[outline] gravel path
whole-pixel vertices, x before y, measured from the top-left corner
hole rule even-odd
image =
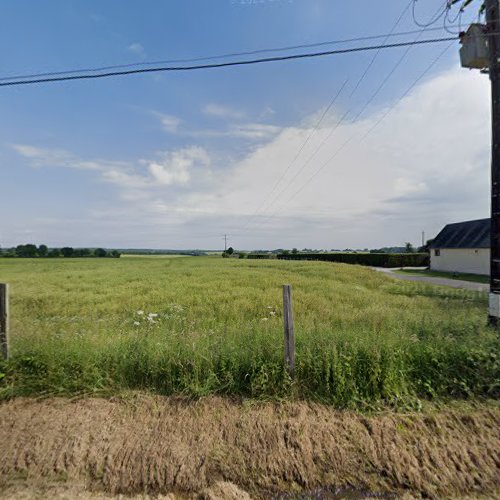
[[[416,275],[414,276],[394,272],[400,269],[398,268],[372,268],[378,271],[385,273],[395,278],[407,281],[425,282],[436,285],[447,286],[454,288],[458,288],[482,292],[489,292],[489,284],[444,278],[427,276],[420,276]]]

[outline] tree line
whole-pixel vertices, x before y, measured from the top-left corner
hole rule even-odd
[[[89,257],[103,258],[107,257],[112,258],[119,258],[122,254],[117,250],[107,250],[103,248],[97,248],[93,249],[85,248],[75,248],[67,246],[60,248],[50,248],[43,244],[38,246],[34,244],[23,244],[0,252],[0,256],[5,257],[34,258],[66,258]]]

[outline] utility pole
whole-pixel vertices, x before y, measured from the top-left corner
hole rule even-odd
[[[495,326],[500,326],[500,4],[499,0],[484,0],[484,8],[486,20],[486,26],[478,23],[471,25],[466,33],[461,36],[462,47],[460,51],[461,63],[463,67],[482,70],[486,68],[489,74],[491,83],[492,128],[491,149],[491,216],[490,239],[490,287],[488,317],[488,324]],[[470,3],[466,2],[464,6]]]
[[[227,234],[225,234],[224,237],[225,245],[224,249],[224,253],[228,252],[227,251]]]
[[[425,243],[425,233],[426,232],[422,231],[422,242],[421,246],[424,247]]]
[[[490,303],[488,319],[490,324],[497,326],[500,321],[500,4],[499,0],[485,0],[486,32],[488,37],[489,57],[489,72],[491,84],[492,118],[492,141],[491,164],[491,223],[490,266]]]

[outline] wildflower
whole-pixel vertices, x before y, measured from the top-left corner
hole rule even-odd
[[[276,312],[274,311],[270,311],[270,315],[273,316],[277,315],[276,314]]]
[[[140,310],[136,312],[138,313],[136,314],[140,315],[144,315],[144,311],[142,310]]]
[[[134,325],[136,326],[140,326],[140,322],[136,321],[134,321]]]
[[[156,313],[149,313],[148,316],[150,318],[154,318],[158,317],[158,314]]]
[[[268,318],[263,318],[260,320],[264,321],[268,321]]]

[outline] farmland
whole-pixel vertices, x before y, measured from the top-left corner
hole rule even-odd
[[[363,267],[335,263],[223,259],[215,257],[159,258],[125,257],[121,259],[64,259],[58,260],[0,259],[0,281],[11,283],[11,360],[0,365],[0,398],[30,395],[115,394],[129,390],[145,390],[156,394],[193,396],[222,395],[280,399],[308,399],[345,408],[374,408],[388,405],[398,408],[416,408],[426,399],[442,400],[498,396],[499,362],[497,333],[485,325],[486,295],[394,280]],[[297,355],[296,377],[292,381],[283,366],[283,346],[281,284],[293,285]]]

